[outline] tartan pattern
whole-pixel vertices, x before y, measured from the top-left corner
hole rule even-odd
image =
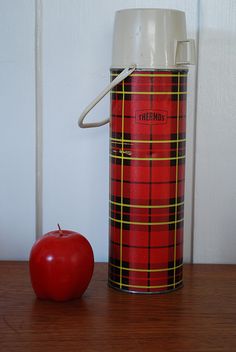
[[[187,70],[160,71],[156,70],[150,71],[135,70],[131,75],[118,85],[111,93],[110,155],[110,231],[109,254],[109,285],[118,289],[132,292],[149,293],[170,291],[182,286],[183,256],[184,192],[185,166]],[[119,74],[122,70],[111,70],[111,80]]]

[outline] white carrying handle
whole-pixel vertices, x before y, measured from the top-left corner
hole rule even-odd
[[[84,120],[86,116],[89,112],[110,90],[122,81],[127,77],[135,70],[136,66],[136,64],[134,64],[127,67],[113,80],[112,81],[99,95],[86,107],[80,116],[78,120],[78,123],[79,127],[84,128],[98,127],[102,126],[106,124],[110,121],[110,118],[100,121],[101,122],[84,123]]]

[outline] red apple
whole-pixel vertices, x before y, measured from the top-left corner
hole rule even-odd
[[[59,230],[51,231],[40,238],[33,246],[30,255],[29,263],[30,271],[31,283],[37,297],[41,299],[49,299],[57,301],[63,301],[81,297],[87,288],[92,277],[94,266],[94,259],[92,247],[86,238],[80,234],[69,230],[61,230],[59,227]]]

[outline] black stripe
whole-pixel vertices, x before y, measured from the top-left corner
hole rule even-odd
[[[177,101],[179,95],[179,100],[181,101],[185,101],[187,98],[187,94],[171,94],[171,100],[173,101]],[[111,96],[112,100],[122,100],[123,98],[123,94],[121,93],[111,93]],[[125,101],[129,101],[132,100],[133,95],[135,95],[136,94],[126,93],[125,96]],[[138,97],[142,95],[140,94],[135,96]],[[141,101],[141,98],[140,99]]]
[[[137,181],[123,180],[124,183],[133,184],[148,184],[151,182],[149,181]],[[156,181],[152,181],[152,184],[174,184],[177,182],[175,181],[159,181],[161,182]],[[117,182],[121,182],[121,180],[119,179],[111,178],[112,181]],[[183,179],[179,179],[178,182],[180,183],[185,181],[184,177]]]
[[[122,139],[122,133],[120,132],[112,132],[112,133],[111,137],[113,138]],[[133,137],[130,133],[124,133],[123,139],[128,140],[132,140],[132,136]],[[171,141],[172,140],[177,140],[177,134],[172,133],[171,135],[170,133],[170,138],[170,143],[174,143],[172,142]],[[179,133],[179,139],[185,139],[186,137],[186,133]],[[153,134],[153,140],[155,140],[154,136]],[[137,137],[136,139],[138,139]],[[158,140],[157,138],[156,140]]]
[[[176,200],[175,198],[171,198],[167,199],[153,199],[153,204],[158,203],[155,205],[174,205]],[[130,205],[131,204],[135,205],[135,203],[134,201],[139,202],[139,200],[139,199],[123,197],[123,203]],[[116,196],[112,194],[109,196],[111,197],[111,201],[119,203],[121,203],[121,198],[120,196]],[[180,197],[177,197],[177,202],[175,203],[182,203],[184,200],[184,196]],[[159,203],[162,201],[163,201],[163,204]],[[144,203],[143,205],[149,205],[145,203]],[[140,204],[140,203],[136,203],[136,204]],[[168,203],[165,202],[169,201],[168,202]],[[141,202],[141,199],[140,201]]]
[[[112,134],[112,138],[122,139],[122,135],[122,133],[120,132],[114,132],[113,130]],[[130,140],[132,139],[132,137],[130,133],[124,133],[123,136],[124,138],[123,139]]]
[[[138,213],[141,209],[142,210],[145,212],[148,208],[130,208],[132,207],[123,206],[123,212],[126,213],[130,213],[130,209],[132,209],[134,214]],[[116,212],[120,212],[121,208],[121,205],[117,205],[117,204],[110,203],[110,211]],[[161,208],[161,210],[165,210],[167,212],[171,215],[175,210],[175,206],[168,208]],[[180,212],[184,212],[184,204],[177,206],[177,211]],[[160,208],[152,208],[154,212],[160,210]],[[157,215],[155,212],[153,215]]]
[[[110,148],[110,153],[112,153],[112,147],[115,148],[119,148],[120,150],[120,146],[122,145],[122,142],[120,141],[112,141],[111,139]],[[173,148],[174,152],[177,148],[177,142],[168,142],[170,143],[165,143],[165,146],[168,146],[171,151]],[[130,151],[131,151],[132,146],[132,142],[124,142],[125,150]],[[183,150],[185,150],[186,146],[186,142],[184,141],[180,142],[178,142],[179,146],[179,150],[185,149]],[[161,144],[160,142],[159,144]],[[140,144],[139,145],[140,147]]]
[[[149,180],[150,185],[149,186],[149,206],[153,205],[152,204],[152,160],[150,160],[149,163],[149,171],[150,175]],[[151,233],[152,229],[150,224],[148,227],[148,268],[150,271],[150,261],[151,243]],[[152,220],[152,208],[150,207],[148,211],[148,222],[151,222]],[[153,108],[153,100],[154,96],[152,94],[150,97],[151,109]],[[151,86],[150,84],[151,91],[152,93],[153,89],[153,77],[151,77],[150,80]],[[150,158],[152,157],[152,153],[153,145],[151,142],[149,147],[150,149]],[[150,125],[150,141],[152,141],[152,125]],[[148,286],[150,286],[150,272],[148,272]],[[147,290],[150,291],[150,289]]]
[[[158,220],[158,216],[159,215],[155,214],[152,216],[151,212],[152,208],[148,208],[147,210],[149,215],[148,216],[148,220],[149,223],[160,222],[171,222],[175,221],[175,216],[177,221],[178,221],[183,219],[184,213],[183,211],[176,212],[177,214],[177,218],[175,213],[173,214],[164,215],[160,214],[162,218],[166,218],[166,220]],[[130,215],[122,212],[122,219],[123,221],[134,222],[140,222],[139,217],[141,216],[138,214],[134,214]],[[121,220],[121,213],[120,211],[116,211],[112,209],[111,210],[111,218],[118,220]],[[149,234],[151,234],[151,229],[153,225],[147,225],[149,228]],[[145,218],[145,215],[142,217]],[[148,221],[143,221],[143,222],[147,222]],[[132,219],[131,218],[132,215]]]
[[[123,247],[132,248],[137,248],[150,249],[150,247],[148,246],[139,246],[133,245],[123,244]],[[174,247],[174,244],[170,244],[172,245],[164,246],[152,246],[151,249],[155,249],[170,248]],[[111,240],[111,243],[115,245],[119,246],[119,242],[116,242]],[[183,241],[176,243],[176,245],[180,245],[183,244]]]

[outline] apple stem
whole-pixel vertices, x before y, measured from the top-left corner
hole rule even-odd
[[[59,231],[59,232],[62,237],[63,233],[59,224],[60,223],[57,224]]]

